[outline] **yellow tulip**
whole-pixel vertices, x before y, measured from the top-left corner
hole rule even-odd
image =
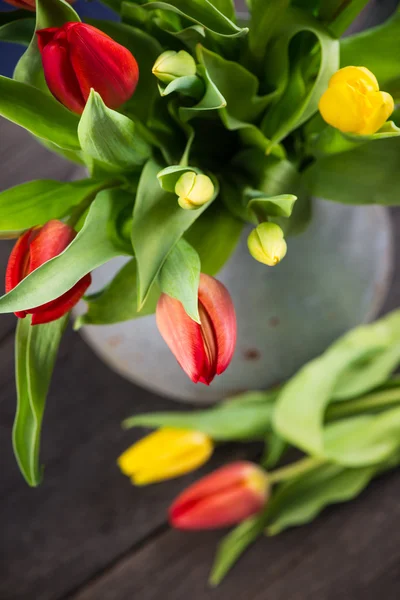
[[[319,104],[319,109],[322,116],[327,123],[343,132],[364,135],[373,134],[380,129],[394,110],[394,102],[392,96],[385,92],[379,91],[379,86],[374,74],[364,67],[347,66],[339,70],[331,77],[328,88],[321,97]]]
[[[215,189],[212,180],[207,176],[203,174],[197,174],[192,171],[187,171],[179,178],[175,186],[175,192],[178,197],[178,202],[181,208],[188,210],[196,209],[200,207],[211,200],[214,194]]]
[[[196,64],[194,59],[187,51],[182,50],[178,52],[174,51],[165,51],[158,57],[152,69],[152,73],[161,81],[166,84],[168,84],[178,78],[185,76],[196,76]]]
[[[282,229],[277,224],[269,222],[263,222],[256,227],[249,235],[247,240],[249,252],[256,260],[269,266],[275,266],[283,259],[287,251],[287,246]]]
[[[168,428],[161,428],[141,440],[132,446],[119,457],[118,464],[122,472],[131,478],[132,483],[136,485],[144,485],[180,476],[198,468],[209,459],[213,451],[213,442],[206,434],[196,431]]]

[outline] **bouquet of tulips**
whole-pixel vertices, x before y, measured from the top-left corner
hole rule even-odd
[[[400,364],[400,311],[396,310],[375,323],[358,327],[337,340],[324,354],[305,365],[294,377],[281,387],[267,392],[247,392],[206,410],[189,412],[152,413],[133,416],[122,423],[126,429],[137,426],[155,428],[154,432],[138,442],[121,455],[118,462],[122,472],[131,478],[133,485],[144,485],[179,476],[199,467],[209,459],[216,443],[255,441],[264,442],[265,450],[253,449],[253,457],[261,463],[239,460],[222,467],[193,484],[180,494],[169,509],[169,521],[172,527],[183,530],[219,529],[238,525],[221,543],[216,556],[210,579],[211,585],[217,585],[246,548],[264,533],[273,536],[288,528],[308,523],[329,505],[350,500],[362,492],[372,479],[400,464],[400,378],[390,375]],[[275,468],[283,458],[285,465]]]
[[[0,313],[14,312],[19,319],[16,334],[17,409],[13,433],[14,450],[21,470],[29,485],[38,485],[41,475],[39,448],[44,406],[58,347],[72,307],[83,297],[87,304],[87,312],[76,320],[75,327],[114,323],[156,313],[158,329],[185,372],[195,382],[209,384],[228,367],[236,345],[236,314],[228,291],[215,277],[234,249],[243,224],[254,224],[247,242],[250,254],[268,267],[275,267],[287,254],[286,237],[304,230],[311,217],[311,195],[346,203],[398,204],[400,140],[394,99],[400,94],[400,16],[397,12],[385,25],[339,41],[340,37],[365,4],[367,0],[251,0],[249,19],[238,19],[232,0],[103,0],[120,15],[121,20],[81,22],[72,5],[64,0],[9,0],[21,9],[0,14],[0,39],[28,45],[11,78],[0,77],[0,115],[26,129],[48,148],[87,169],[88,177],[70,183],[36,179],[0,193],[0,235],[18,238],[8,262],[5,295],[0,298]],[[128,262],[103,291],[85,296],[91,281],[91,271],[117,256],[128,256]]]

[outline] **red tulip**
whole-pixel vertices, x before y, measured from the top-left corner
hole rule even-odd
[[[169,519],[172,526],[179,529],[188,530],[214,529],[232,526],[261,511],[267,501],[269,490],[267,475],[261,468],[250,462],[241,461],[233,463],[218,469],[186,489],[174,502],[169,510]]]
[[[36,0],[6,0],[4,1],[18,8],[33,11],[37,10],[36,9]],[[70,3],[74,2],[74,0],[66,0]]]
[[[220,375],[229,365],[234,352],[236,341],[236,319],[234,307],[229,293],[223,284],[208,275],[201,274],[198,295],[198,304],[201,324],[196,323],[187,314],[179,301],[163,293],[158,302],[156,313],[158,329],[182,368],[194,383],[201,382],[209,385],[216,375]]]
[[[70,110],[79,114],[83,112],[88,97],[92,88],[100,94],[105,104],[111,108],[117,108],[131,97],[137,85],[139,74],[137,62],[129,50],[119,44],[95,27],[78,22],[68,22],[61,27],[44,29],[37,31],[39,49],[41,53],[44,72],[47,85],[54,96]]]
[[[7,293],[19,284],[25,277],[44,263],[58,255],[66,248],[76,235],[73,229],[60,221],[52,220],[40,228],[34,228],[27,231],[19,238],[10,255],[6,272],[6,289]],[[32,314],[32,325],[47,323],[55,320],[69,312],[81,298],[91,283],[91,275],[87,274],[68,291],[58,298],[38,307],[15,313],[17,317],[23,318],[28,314]]]

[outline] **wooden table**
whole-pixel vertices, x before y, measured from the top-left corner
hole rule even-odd
[[[222,533],[187,534],[170,530],[166,521],[166,509],[178,492],[199,477],[199,472],[171,482],[141,489],[132,487],[115,466],[115,458],[140,435],[136,431],[122,432],[118,424],[126,416],[144,411],[174,409],[176,405],[128,383],[104,366],[78,335],[69,330],[62,343],[44,420],[42,460],[45,465],[44,483],[37,489],[28,489],[17,469],[11,448],[11,430],[15,409],[13,338],[15,318],[9,314],[0,318],[0,491],[0,600],[213,600],[379,600],[399,600],[400,594],[400,470],[379,478],[355,501],[326,510],[313,524],[288,531],[277,537],[261,539],[246,554],[219,588],[210,591],[206,583],[215,547]],[[36,143],[22,130],[0,120],[0,185],[2,189],[25,180],[43,177],[67,180],[78,175],[75,167],[50,154]],[[254,458],[258,448],[246,445],[238,449],[228,445],[218,451],[204,472],[238,454]],[[400,305],[400,242],[396,242],[397,262],[392,287],[384,312]],[[0,265],[3,273],[11,244],[5,241],[0,244]],[[400,210],[392,210],[394,230],[400,233]]]

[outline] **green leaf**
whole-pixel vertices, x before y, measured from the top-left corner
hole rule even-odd
[[[322,130],[316,132],[312,132],[308,137],[308,152],[318,158],[333,154],[349,151],[354,149],[367,142],[393,138],[400,136],[400,128],[392,121],[388,121],[383,125],[379,131],[374,134],[366,135],[360,135],[344,133],[330,126],[322,125]]]
[[[265,0],[252,0],[250,13],[251,17],[249,31],[249,49],[258,64],[263,61],[268,43],[275,33],[284,19],[286,19],[287,10],[290,4],[290,0],[270,0],[266,3]]]
[[[376,473],[376,467],[368,467],[348,469],[335,465],[327,465],[321,466],[290,481],[280,486],[270,502],[267,513],[268,517],[267,534],[275,535],[290,527],[302,525],[311,521],[326,507],[331,504],[348,501],[356,497],[368,484]]]
[[[254,402],[254,397],[250,397],[252,401],[237,401],[231,402],[227,401],[215,407],[201,411],[153,413],[139,415],[126,419],[123,423],[124,429],[138,426],[155,428],[162,427],[174,427],[194,430],[203,432],[216,441],[242,441],[260,439],[264,439],[266,434],[270,430],[274,396],[263,396],[260,402]]]
[[[17,20],[13,20],[0,25],[0,41],[3,41],[28,45],[34,32],[35,22],[32,18],[24,18]],[[15,12],[11,10],[11,14]],[[25,14],[25,11],[21,11]]]
[[[247,548],[261,535],[265,527],[265,515],[263,514],[260,516],[253,517],[244,521],[223,539],[218,548],[210,576],[209,583],[213,586],[219,585],[228,572]]]
[[[381,89],[389,92],[393,88],[399,91],[400,79],[400,12],[397,11],[394,15],[383,24],[354,35],[342,39],[340,43],[340,57],[341,67],[361,64],[371,70],[377,78]]]
[[[92,89],[78,125],[78,135],[83,153],[112,172],[121,172],[142,166],[150,156],[151,148],[137,133],[135,123],[125,116],[107,107],[98,93]]]
[[[0,230],[7,232],[18,232],[37,225],[42,225],[52,219],[59,219],[71,213],[71,209],[104,187],[105,183],[90,179],[86,179],[67,183],[50,180],[37,180],[21,184],[0,193]]]
[[[237,62],[227,60],[221,56],[202,47],[198,49],[198,57],[206,69],[209,76],[212,81],[226,101],[226,110],[229,115],[235,119],[245,122],[254,122],[264,111],[271,100],[271,95],[258,96],[259,81],[255,75]]]
[[[268,156],[255,149],[247,149],[238,154],[233,161],[235,172],[235,179],[228,175],[223,181],[222,190],[222,199],[233,214],[247,221],[254,222],[254,216],[249,210],[249,203],[253,198],[268,199],[273,200],[268,207],[274,212],[287,212],[293,204],[292,199],[298,197],[293,195],[299,188],[300,176],[293,164],[289,161],[272,155]],[[274,204],[274,198],[282,197],[281,208]]]
[[[262,466],[266,469],[269,470],[275,467],[279,462],[289,446],[285,440],[283,439],[272,430],[268,432],[265,440],[265,444],[266,444],[263,457],[261,461]]]
[[[284,194],[276,196],[267,197],[256,190],[247,191],[247,197],[251,198],[248,203],[247,209],[257,215],[262,215],[262,217],[283,217],[287,218],[291,216],[297,197],[291,194]]]
[[[229,259],[236,248],[244,224],[236,218],[219,203],[213,203],[195,222],[186,233],[185,237],[188,241],[196,250],[200,257],[202,272],[211,275],[216,275]]]
[[[145,301],[152,285],[157,277],[170,251],[194,222],[208,207],[210,203],[204,205],[197,210],[190,211],[181,209],[177,201],[176,195],[163,191],[160,186],[157,177],[162,166],[151,159],[145,166],[142,172],[133,213],[132,242],[134,248],[138,266],[139,283],[138,288],[138,300],[139,310]]]
[[[190,97],[197,99],[203,95],[204,91],[204,85],[201,79],[195,75],[193,76],[185,76],[179,77],[175,79],[166,86],[159,84],[159,88],[160,94],[163,97],[170,95],[172,93],[179,93],[184,95]]]
[[[158,281],[161,291],[171,297],[180,301],[189,317],[200,324],[200,318],[198,308],[198,291],[201,265],[199,256],[190,244],[182,238],[172,249],[162,267],[158,279]]]
[[[177,38],[184,44],[192,51],[194,51],[197,44],[203,42],[206,35],[205,30],[202,26],[198,25],[193,25],[177,31],[169,30],[163,27],[164,31],[168,31],[169,34]]]
[[[326,21],[330,31],[338,38],[342,36],[358,15],[365,7],[368,4],[369,0],[330,0],[322,2],[319,17],[321,21]]]
[[[135,194],[134,189],[137,184],[138,180],[133,183],[129,190],[116,187],[110,190],[110,198],[111,209],[107,225],[107,233],[109,241],[116,247],[120,249],[123,256],[124,254],[133,256],[133,251],[131,239],[132,217],[132,211],[135,199]]]
[[[385,383],[389,377],[398,367],[400,363],[400,344],[398,341],[377,355],[358,364],[354,364],[343,372],[340,379],[334,389],[333,396],[333,400],[341,400],[353,398],[361,395]]]
[[[140,67],[140,77],[135,91],[133,95],[124,106],[125,110],[129,115],[133,114],[146,124],[153,110],[155,100],[158,96],[157,82],[152,72],[152,68],[157,58],[162,52],[162,47],[156,39],[140,29],[124,24],[116,22],[93,19],[89,19],[88,22],[102,30],[120,44],[126,47],[134,56]]]
[[[26,277],[11,291],[0,298],[0,313],[14,312],[41,305],[57,298],[70,289],[85,275],[121,253],[109,239],[107,235],[107,226],[112,207],[112,193],[106,190],[99,193],[96,199],[91,206],[84,225],[75,238],[61,254],[45,263]]]
[[[59,27],[68,22],[80,21],[80,18],[70,4],[64,0],[36,0],[36,24],[35,31],[46,28],[55,27]],[[36,33],[34,33],[31,41],[26,51],[19,61],[14,72],[14,79],[27,84],[37,87],[43,85],[43,73],[41,57],[38,46]]]
[[[202,116],[209,111],[216,111],[226,106],[226,101],[210,77],[206,68],[201,64],[197,66],[198,73],[203,79],[205,86],[205,92],[201,100],[195,105],[191,107],[185,107],[183,106],[179,108],[179,114],[182,120],[186,122],[193,118]],[[198,47],[198,54],[200,57],[200,47]]]
[[[156,306],[160,293],[156,286],[153,286],[150,295],[143,308],[139,313],[137,303],[137,276],[136,263],[135,259],[131,259],[117,274],[111,282],[102,290],[91,296],[84,297],[89,307],[84,315],[78,317],[74,325],[74,329],[78,329],[84,325],[106,325],[130,320],[155,313]]]
[[[371,204],[396,205],[400,203],[398,191],[399,183],[400,138],[378,140],[363,144],[352,150],[322,157],[303,172],[303,183],[314,196],[347,204]]]
[[[231,21],[236,22],[236,17],[234,1],[232,0],[213,0],[213,6],[216,8],[223,14],[231,20]]]
[[[356,467],[370,465],[378,465],[388,460],[400,450],[400,407],[393,407],[375,415],[362,415],[340,420],[327,426],[324,432],[324,441],[323,456],[329,460],[345,466]]]
[[[37,141],[45,147],[52,152],[61,156],[67,160],[75,163],[81,165],[85,166],[85,163],[82,157],[81,151],[74,151],[62,148],[53,143],[43,139],[44,138],[36,138]]]
[[[276,42],[269,48],[269,64],[272,70],[269,75],[269,83],[277,90],[275,104],[267,113],[261,128],[264,134],[271,139],[271,146],[279,142],[295,129],[299,127],[309,119],[317,110],[320,97],[327,87],[332,74],[339,69],[339,42],[311,15],[292,7],[285,18],[282,29],[277,35]],[[290,73],[289,52],[289,46],[294,37],[303,32],[310,33],[317,38],[321,53],[319,68],[316,77],[309,83],[303,72],[304,66],[300,61],[294,64]],[[297,61],[304,60],[304,55],[298,54]],[[312,53],[306,52],[307,60],[311,60]]]
[[[63,106],[52,97],[37,89],[24,83],[0,76],[0,115],[26,129],[36,136],[54,143],[62,148],[79,151],[80,147],[77,133],[78,117]]]
[[[293,163],[288,160],[279,158],[272,155],[267,156],[255,149],[247,149],[238,154],[233,161],[233,166],[245,174],[247,185],[251,184],[255,189],[270,197],[277,196],[284,194],[294,194],[298,188],[300,176],[297,170]]]
[[[36,486],[40,483],[42,474],[39,462],[40,437],[46,398],[59,345],[68,320],[68,314],[62,318],[49,324],[31,326],[29,316],[18,320],[16,335],[15,357],[16,367],[17,403],[17,409],[13,429],[13,448],[21,472],[30,486]]]
[[[353,330],[340,338],[321,356],[306,364],[285,386],[277,401],[274,413],[274,426],[276,430],[283,438],[303,450],[311,454],[321,455],[323,451],[323,422],[325,410],[343,374],[354,365],[383,351],[387,350],[390,346],[399,342],[400,328],[400,311],[395,311],[384,318],[370,325],[363,325]],[[375,379],[371,379],[371,386],[375,385]]]
[[[100,0],[102,4],[103,4],[107,6],[113,10],[118,14],[120,14],[122,6],[122,0]]]
[[[171,0],[168,2],[150,2],[141,5],[143,9],[154,11],[160,10],[173,12],[198,25],[202,26],[215,35],[223,37],[240,37],[247,34],[248,29],[239,27],[219,10],[210,0],[193,0],[189,3],[185,0]]]

